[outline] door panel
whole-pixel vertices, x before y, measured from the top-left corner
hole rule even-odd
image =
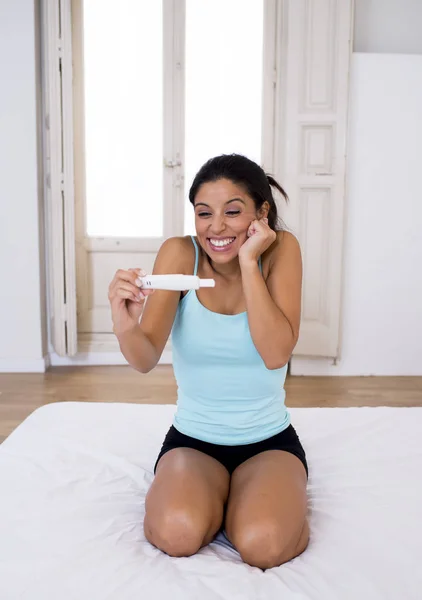
[[[290,204],[284,211],[285,219],[299,239],[302,247],[304,268],[303,289],[303,307],[300,337],[294,354],[301,355],[335,357],[339,355],[343,223],[346,165],[346,141],[349,69],[351,50],[351,34],[353,21],[352,0],[287,0],[280,3],[279,26],[281,33],[280,61],[282,72],[278,74],[278,104],[283,106],[276,127],[276,146],[275,167],[291,198]]]

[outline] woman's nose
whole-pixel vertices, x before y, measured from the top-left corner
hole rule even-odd
[[[211,225],[211,231],[217,235],[224,231],[225,227],[225,221],[224,216],[222,216],[214,215]]]

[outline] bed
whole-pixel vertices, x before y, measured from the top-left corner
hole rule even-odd
[[[291,409],[292,419],[307,451],[310,469],[309,492],[310,544],[306,552],[286,565],[264,572],[246,565],[221,536],[193,558],[171,558],[151,546],[144,538],[142,528],[145,495],[153,478],[152,469],[161,442],[173,416],[174,406],[64,402],[47,405],[33,412],[0,447],[0,600],[192,600],[273,600],[420,600],[422,596],[422,440],[422,408],[321,408]]]

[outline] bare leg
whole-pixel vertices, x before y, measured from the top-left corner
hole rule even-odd
[[[166,453],[161,459],[158,464],[155,478],[147,495],[144,528],[146,538],[155,546],[171,556],[189,556],[196,553],[201,547],[210,543],[221,526],[229,488],[229,473],[218,461],[196,450],[188,448],[177,448]]]
[[[259,454],[240,465],[233,473],[226,519],[226,531],[229,538],[235,546],[246,563],[265,569],[281,565],[297,556],[306,549],[309,539],[309,527],[306,519],[307,507],[307,497],[306,490],[307,482],[305,469],[297,457],[284,451],[273,450]]]

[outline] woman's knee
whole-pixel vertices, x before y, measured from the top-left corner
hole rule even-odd
[[[200,549],[203,544],[206,533],[206,529],[200,519],[185,509],[169,509],[159,516],[152,519],[146,514],[144,522],[144,530],[145,536],[149,542],[167,554],[173,557],[184,557],[193,555]]]
[[[244,527],[233,536],[233,542],[244,562],[252,566],[258,567],[262,569],[267,569],[279,566],[291,560],[302,553],[307,547],[309,540],[309,528],[306,521],[299,536],[288,540],[281,530],[279,524],[268,521],[265,522],[253,523]]]

